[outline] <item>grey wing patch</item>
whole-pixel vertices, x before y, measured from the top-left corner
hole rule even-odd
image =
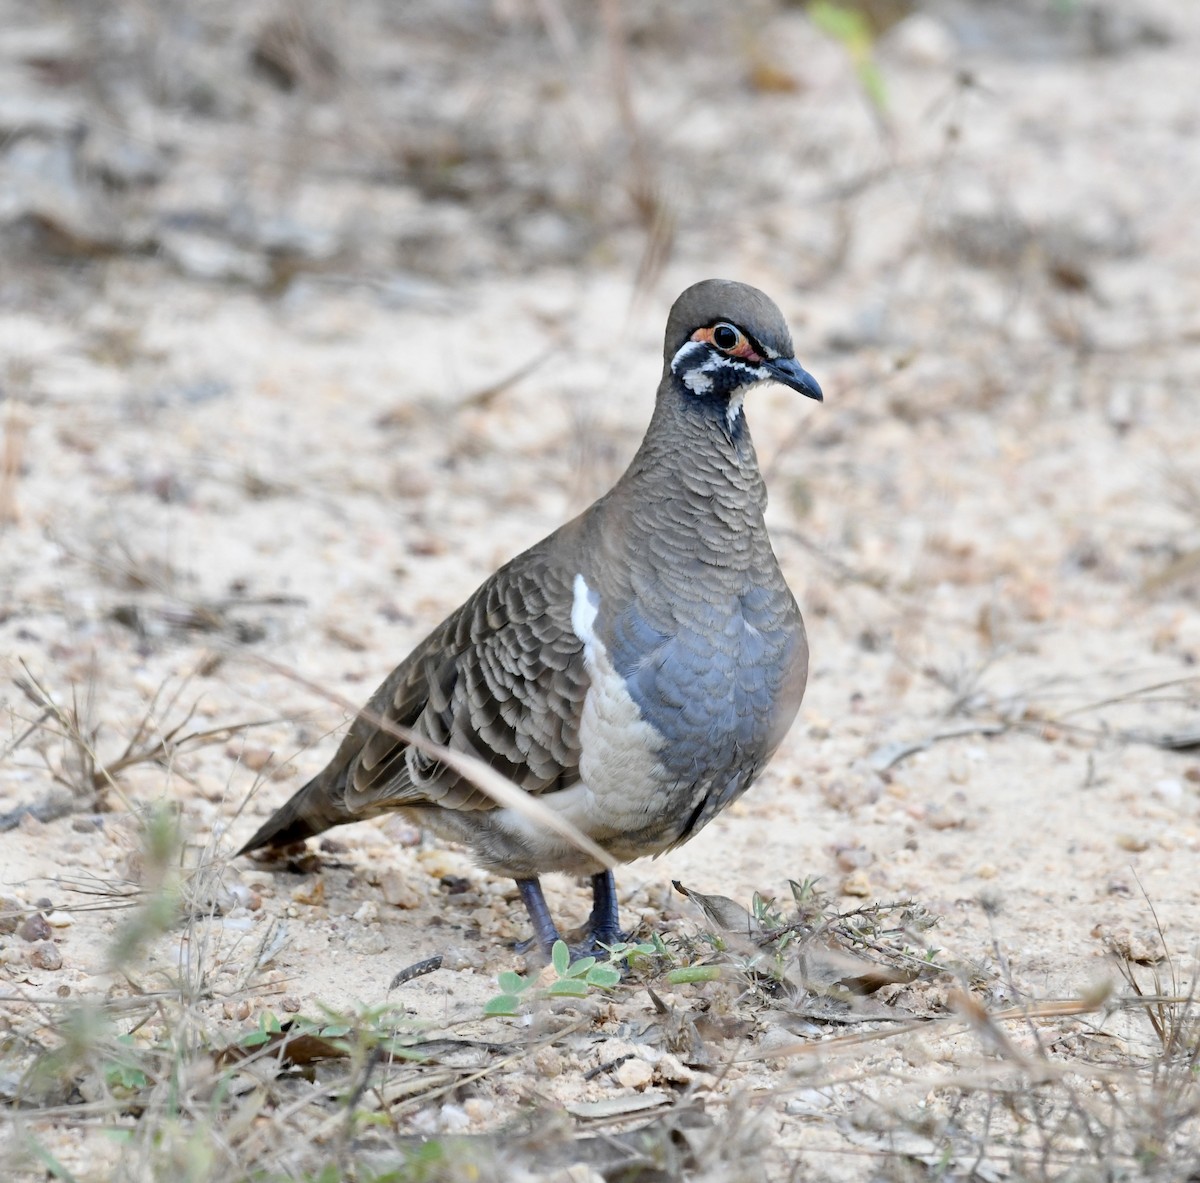
[[[528,553],[496,573],[420,647],[375,696],[385,700],[374,709],[387,721],[399,723],[439,744],[475,756],[529,792],[542,793],[574,784],[579,778],[579,722],[588,685],[581,642],[571,628],[571,586],[549,563],[532,561]],[[385,727],[373,727],[350,766],[344,792],[347,809],[364,815],[402,806],[433,805],[455,810],[487,810],[495,807],[491,798],[431,755],[389,733]]]

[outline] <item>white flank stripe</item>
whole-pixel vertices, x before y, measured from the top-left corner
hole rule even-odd
[[[732,394],[728,402],[726,413],[726,418],[728,429],[732,434],[739,416],[741,415],[744,398],[745,388],[738,388]]]

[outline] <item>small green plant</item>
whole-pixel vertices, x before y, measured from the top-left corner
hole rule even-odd
[[[533,990],[533,980],[511,971],[499,974],[498,983],[502,992],[488,1001],[483,1012],[489,1016],[517,1014],[522,1001],[529,998],[586,997],[592,988],[609,989],[620,983],[621,973],[615,962],[653,955],[657,951],[655,945],[647,943],[631,945],[620,943],[609,948],[609,961],[601,964],[595,956],[586,956],[572,962],[568,945],[560,939],[552,947],[551,962],[556,977],[548,986],[539,990]]]
[[[303,1065],[321,1060],[366,1058],[373,1056],[419,1061],[424,1059],[407,1017],[390,1004],[366,1008],[355,1016],[331,1010],[321,1019],[298,1016],[283,1020],[271,1011],[259,1012],[256,1028],[241,1034],[235,1045],[249,1053],[265,1047],[278,1048],[282,1057],[292,1064]]]
[[[667,983],[674,985],[714,981],[722,977],[722,970],[720,966],[714,965],[695,965],[675,968],[669,971],[666,976]]]
[[[149,1087],[152,1080],[141,1065],[132,1034],[117,1035],[115,1042],[117,1046],[112,1051],[112,1057],[104,1065],[104,1074],[107,1085],[116,1096],[129,1096]]]
[[[165,804],[159,804],[146,811],[141,819],[137,859],[141,889],[139,903],[117,928],[110,951],[110,964],[115,970],[128,971],[137,963],[153,941],[167,932],[181,919],[181,879],[180,857],[183,841],[177,812]]]
[[[863,91],[874,108],[881,113],[887,109],[887,95],[882,76],[874,57],[874,38],[869,21],[861,11],[848,5],[827,0],[814,0],[808,5],[807,13],[814,26],[841,45],[852,63]]]

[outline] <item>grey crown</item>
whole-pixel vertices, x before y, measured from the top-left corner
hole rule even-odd
[[[385,719],[481,760],[564,814],[619,862],[659,853],[688,839],[752,784],[782,740],[799,709],[807,677],[808,649],[801,615],[772,550],[764,522],[766,492],[740,403],[747,386],[771,378],[820,400],[820,387],[794,360],[790,335],[778,307],[757,289],[732,281],[708,280],[688,288],[673,305],[666,330],[663,373],[650,426],[630,466],[611,491],[574,519],[494,573],[387,677],[349,730],[332,761],[268,820],[240,852],[295,843],[337,825],[400,809],[441,835],[466,843],[484,867],[517,879],[543,948],[558,938],[537,881],[546,870],[592,875],[595,901],[589,927],[594,942],[619,937],[613,877],[589,855],[493,801],[465,778],[378,725]]]

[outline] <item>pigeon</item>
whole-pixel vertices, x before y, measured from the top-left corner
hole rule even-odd
[[[378,687],[327,765],[268,819],[238,853],[295,844],[335,826],[398,811],[439,836],[465,844],[484,869],[515,879],[540,947],[548,952],[560,938],[538,878],[551,870],[591,878],[593,901],[585,946],[596,950],[622,940],[612,866],[684,844],[752,785],[779,746],[799,710],[807,679],[808,645],[801,614],[773,552],[764,520],[766,493],[743,408],[744,396],[755,385],[772,380],[820,402],[822,389],[796,360],[789,329],[777,305],[759,290],[738,282],[711,278],[685,289],[669,312],[663,370],[649,427],[629,467],[610,491],[566,524],[501,567],[424,639]],[[592,840],[590,852],[524,809],[501,804],[470,777],[462,761],[438,757],[444,749],[480,760]]]

